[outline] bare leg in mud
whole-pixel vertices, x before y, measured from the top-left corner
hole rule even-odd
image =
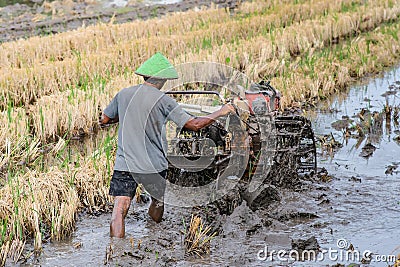
[[[114,205],[110,226],[110,236],[113,237],[123,238],[125,235],[125,218],[129,209],[131,202],[131,198],[126,196],[116,196],[114,200]]]
[[[162,219],[164,211],[164,203],[152,197],[152,201],[148,211],[148,213],[153,220],[158,223],[160,223]]]

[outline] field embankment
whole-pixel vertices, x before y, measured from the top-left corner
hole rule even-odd
[[[157,4],[157,1],[129,0],[124,7],[114,5],[112,0],[97,1],[87,0],[82,1],[64,0],[56,0],[50,1],[39,0],[35,1],[4,1],[0,2],[0,43],[16,40],[20,38],[27,38],[38,35],[50,35],[73,30],[83,26],[94,25],[101,23],[126,23],[141,19],[143,20],[162,16],[174,12],[184,12],[200,6],[204,6],[209,7],[214,4],[218,4],[221,8],[233,8],[241,1],[235,0],[226,1],[216,0],[209,1],[199,0],[187,0],[172,4]],[[15,2],[18,4],[3,6],[8,2]],[[168,1],[158,1],[162,3]]]
[[[0,135],[0,191],[1,243],[3,254],[8,250],[13,240],[23,240],[34,237],[38,251],[44,238],[61,239],[73,230],[77,209],[84,207],[100,206],[108,201],[107,188],[113,161],[115,138],[112,128],[104,141],[97,145],[92,154],[68,154],[68,139],[96,133],[99,112],[121,88],[141,81],[133,72],[143,61],[157,51],[161,51],[176,64],[207,60],[227,64],[242,71],[253,80],[270,79],[273,85],[282,92],[284,107],[316,101],[348,86],[353,80],[372,73],[376,73],[398,62],[400,57],[400,1],[354,0],[330,1],[326,0],[300,1],[268,1],[243,2],[234,10],[212,8],[173,14],[159,18],[122,24],[101,24],[59,34],[0,44],[0,109],[2,113]]]

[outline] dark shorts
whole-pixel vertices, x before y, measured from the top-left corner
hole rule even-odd
[[[133,198],[136,192],[137,184],[142,184],[147,192],[154,198],[158,200],[163,200],[165,191],[166,183],[165,177],[167,173],[167,169],[159,173],[146,174],[130,173],[132,172],[114,170],[114,172],[110,183],[110,187],[109,194],[113,196],[127,196]]]

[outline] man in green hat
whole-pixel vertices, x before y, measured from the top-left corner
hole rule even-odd
[[[197,131],[211,124],[219,117],[234,112],[234,108],[230,104],[225,105],[219,110],[207,116],[199,117],[194,117],[185,112],[174,99],[160,91],[168,79],[178,79],[178,73],[168,60],[160,53],[156,53],[139,67],[135,73],[144,77],[144,83],[120,90],[103,112],[103,117],[100,121],[101,125],[119,122],[118,137],[118,145],[113,174],[110,185],[110,195],[114,196],[114,206],[110,226],[110,236],[123,238],[125,234],[125,218],[136,190],[137,184],[141,183],[150,194],[152,199],[148,213],[155,222],[161,222],[164,210],[164,204],[163,200],[165,188],[165,181],[168,165],[164,152],[163,144],[166,139],[163,128],[167,120],[171,120],[179,127]]]

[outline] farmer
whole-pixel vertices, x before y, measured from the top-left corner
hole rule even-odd
[[[160,91],[167,80],[178,78],[177,71],[161,53],[156,53],[139,67],[135,73],[144,77],[144,83],[121,90],[104,110],[100,124],[104,125],[119,122],[118,137],[118,145],[113,175],[111,180],[109,194],[114,196],[114,206],[110,226],[110,236],[122,238],[125,234],[125,219],[138,184],[141,183],[150,194],[152,200],[148,212],[151,218],[157,223],[161,222],[164,211],[164,196],[168,163],[164,153],[163,145],[166,139],[164,127],[167,120],[173,121],[178,127],[196,131],[213,123],[218,117],[226,115],[234,111],[232,105],[225,105],[219,110],[207,116],[199,117],[193,117],[184,111],[175,100]]]

